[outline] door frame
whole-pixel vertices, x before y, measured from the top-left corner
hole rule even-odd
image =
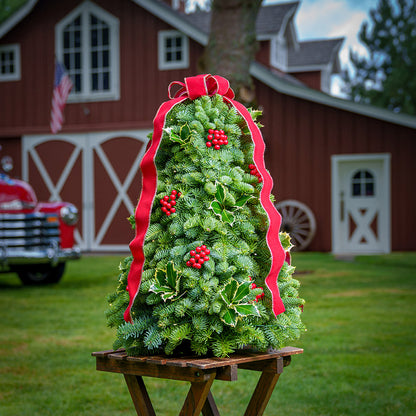
[[[390,164],[391,158],[391,154],[387,153],[371,153],[367,154],[353,154],[331,155],[331,226],[332,248],[332,253],[337,255],[350,254],[382,254],[391,252],[391,200],[390,196],[391,182]],[[366,161],[378,161],[382,163],[383,176],[380,188],[384,190],[380,196],[382,205],[386,212],[386,221],[384,231],[382,237],[382,249],[376,252],[370,253],[362,253],[343,250],[341,242],[342,234],[339,218],[340,206],[339,165],[343,162],[364,162]]]

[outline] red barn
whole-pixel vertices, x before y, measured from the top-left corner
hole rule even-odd
[[[166,101],[169,82],[197,74],[197,62],[208,39],[210,13],[185,14],[164,2],[155,0],[86,1],[74,0],[29,0],[20,10],[0,25],[0,142],[3,147],[2,155],[11,155],[16,163],[13,174],[29,181],[41,199],[71,201],[80,208],[82,215],[77,237],[82,249],[93,251],[126,250],[133,234],[126,219],[134,210],[141,186],[139,164],[145,149],[154,116],[161,102]],[[416,200],[413,183],[416,177],[416,165],[412,160],[416,150],[416,118],[350,102],[328,95],[331,74],[339,70],[338,53],[343,39],[298,41],[294,22],[298,1],[263,7],[256,22],[260,50],[250,69],[256,85],[258,103],[264,111],[262,122],[267,149],[266,163],[275,181],[274,193],[278,201],[296,200],[313,212],[316,220],[316,234],[307,249],[340,253],[382,253],[392,250],[416,250],[416,242],[409,231],[416,229]],[[49,128],[55,57],[65,64],[74,85],[65,110],[65,121],[62,131],[53,136]],[[282,214],[295,216],[294,207],[282,205]],[[301,228],[299,238],[307,238]]]

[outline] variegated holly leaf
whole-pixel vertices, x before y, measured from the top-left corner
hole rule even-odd
[[[186,144],[190,140],[192,133],[192,131],[186,122],[180,129],[179,136],[178,134],[173,132],[171,128],[167,128],[163,130],[170,135],[169,136],[170,140],[181,144],[182,145]]]
[[[222,313],[220,316],[223,322],[231,326],[236,326],[239,317],[248,316],[248,315],[259,316],[259,312],[257,306],[249,302],[248,297],[250,290],[250,282],[239,283],[233,279],[220,291],[220,298],[224,302],[221,309]]]
[[[156,270],[155,278],[157,282],[151,285],[150,290],[151,291],[160,295],[164,301],[171,299],[179,294],[180,277],[174,267],[173,261],[167,264],[166,270]]]
[[[248,200],[252,198],[252,196],[250,195],[244,195],[238,199],[235,203],[235,206],[239,208],[243,207]]]

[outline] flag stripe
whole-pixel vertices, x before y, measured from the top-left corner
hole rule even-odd
[[[60,62],[56,62],[55,71],[55,75],[54,88],[52,98],[51,120],[50,123],[51,132],[55,134],[61,130],[64,119],[63,114],[67,99],[72,88],[73,84],[64,67]]]

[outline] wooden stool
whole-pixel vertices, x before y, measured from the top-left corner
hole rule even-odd
[[[201,412],[205,416],[220,416],[212,394],[210,390],[214,380],[236,381],[238,368],[262,372],[260,378],[246,410],[245,416],[259,416],[263,414],[279,377],[285,366],[290,365],[291,355],[303,353],[302,349],[291,347],[286,347],[280,350],[266,353],[251,353],[233,354],[227,358],[201,358],[193,357],[171,358],[167,356],[143,356],[137,357],[127,356],[124,350],[95,352],[91,354],[96,357],[96,368],[100,371],[123,373],[138,416],[152,416],[156,415],[145,386],[142,376],[188,381],[192,384],[179,415],[182,416],[199,416]]]

